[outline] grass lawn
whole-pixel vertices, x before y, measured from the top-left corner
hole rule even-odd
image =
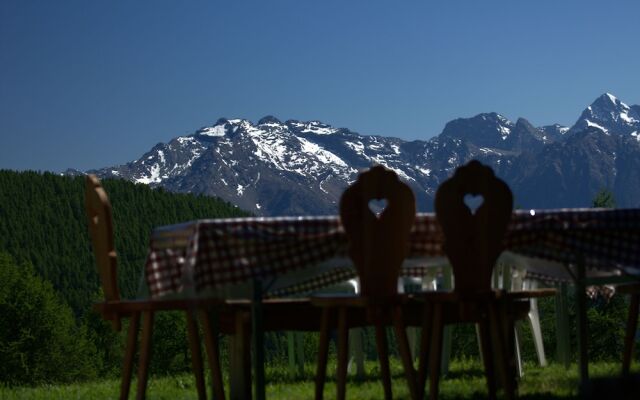
[[[525,367],[525,375],[520,382],[519,389],[520,397],[526,399],[568,399],[577,397],[577,369],[574,364],[568,371],[562,366],[555,364],[543,368],[528,363]],[[0,388],[0,399],[113,399],[118,397],[119,389],[119,381],[114,379],[66,385],[50,385],[31,388]],[[485,382],[481,364],[474,360],[453,361],[449,374],[441,382],[441,399],[451,399],[485,398],[486,394]],[[313,399],[313,365],[308,365],[303,377],[291,378],[286,368],[280,367],[267,368],[267,397],[271,399]],[[194,381],[191,375],[186,374],[172,377],[151,377],[147,391],[149,399],[196,399]],[[367,378],[357,382],[354,378],[348,383],[347,394],[348,399],[380,399],[382,395],[382,388],[378,378],[378,370],[376,362],[368,362],[366,366]],[[392,366],[394,398],[408,399],[408,393],[399,362],[393,362]],[[620,363],[592,363],[590,367],[591,377],[614,376],[619,375]],[[335,398],[335,383],[329,380],[325,388],[325,399]],[[133,382],[130,398],[134,398],[135,382]],[[334,375],[335,371],[330,369],[327,374]],[[633,372],[640,373],[640,368],[636,367]]]

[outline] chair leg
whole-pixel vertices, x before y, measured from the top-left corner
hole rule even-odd
[[[120,395],[120,399],[124,400],[128,399],[129,395],[131,379],[132,375],[133,359],[136,351],[138,334],[140,317],[140,313],[136,312],[131,316],[127,334],[127,340],[124,360],[123,363],[122,377]]]
[[[211,372],[212,387],[213,399],[218,400],[224,400],[225,398],[221,367],[220,362],[220,356],[218,340],[218,334],[217,329],[215,329],[209,314],[206,310],[200,310],[200,317],[203,322],[204,338],[208,361]]]
[[[198,332],[198,327],[192,311],[188,310],[186,313],[186,319],[188,339],[191,355],[192,366],[199,400],[206,400],[206,392],[203,371],[203,365],[202,360],[200,340]]]
[[[139,361],[138,374],[137,399],[141,400],[145,399],[148,376],[148,368],[151,356],[151,345],[153,329],[154,313],[153,311],[145,311],[142,316],[143,318],[142,337],[141,342],[141,352]]]
[[[331,311],[330,307],[325,307],[322,312],[319,342],[318,357],[318,361],[315,382],[315,400],[322,400],[324,385],[326,377],[326,371],[328,354],[329,336],[329,326]]]
[[[338,310],[338,343],[337,376],[337,400],[344,400],[346,396],[346,384],[348,361],[348,332],[347,309],[346,307],[340,307]]]
[[[507,377],[509,380],[509,385],[505,386],[511,391],[513,398],[517,397],[518,383],[517,374],[519,373],[518,358],[519,347],[518,347],[516,335],[515,321],[510,311],[512,303],[506,302],[501,305],[503,329],[506,350],[504,351],[507,358]]]
[[[361,328],[350,329],[349,333],[351,354],[352,360],[355,365],[355,374],[358,379],[364,379],[365,375],[364,368],[364,360],[363,337],[363,333]]]
[[[539,313],[536,305],[534,309],[533,304],[537,303],[537,299],[531,299],[532,304],[532,308],[528,316],[531,326],[534,339],[534,343],[540,366],[547,366],[547,362],[544,347],[542,336],[541,326],[540,322]]]
[[[521,338],[522,336],[519,329],[517,325],[514,324],[513,334],[514,342],[513,348],[514,354],[516,375],[518,379],[522,378],[524,374],[523,367],[522,359],[522,355],[520,349]]]
[[[496,302],[491,302],[488,307],[489,309],[489,321],[492,335],[492,347],[496,358],[500,376],[502,381],[506,399],[512,399],[515,395],[514,383],[510,372],[509,351],[510,346],[508,342],[509,340],[505,333],[505,328],[504,324],[507,317],[505,312],[501,312],[500,308]]]
[[[444,328],[442,304],[434,304],[433,319],[432,340],[429,353],[429,399],[434,400],[438,399],[439,389],[439,383],[441,363],[443,338]]]
[[[485,374],[487,381],[488,397],[491,399],[495,399],[497,390],[495,375],[493,353],[492,354],[491,337],[489,323],[485,318],[477,325],[483,364],[484,364]]]
[[[382,324],[376,323],[375,328],[376,344],[380,366],[381,376],[384,392],[384,398],[388,400],[392,399],[391,380],[389,364],[388,346],[387,341],[385,328]]]
[[[640,298],[640,294],[635,294],[631,296],[631,300],[629,308],[624,346],[622,369],[622,373],[625,375],[629,373],[634,347],[635,335],[637,327],[638,317]]]
[[[430,353],[431,337],[433,322],[432,320],[433,316],[433,305],[430,303],[426,303],[423,310],[423,317],[421,331],[420,346],[419,361],[417,377],[417,396],[419,399],[423,399],[427,375],[427,365]]]
[[[396,306],[393,313],[393,319],[396,338],[398,345],[410,394],[411,400],[418,400],[418,395],[416,387],[416,381],[415,370],[413,364],[413,359],[407,335],[406,328],[404,324],[401,306]]]

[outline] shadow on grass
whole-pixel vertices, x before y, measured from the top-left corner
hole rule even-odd
[[[441,375],[441,379],[450,379],[454,380],[459,379],[482,378],[486,377],[485,376],[484,369],[477,367],[473,367],[469,368],[449,370],[446,374]]]
[[[557,400],[576,399],[579,397],[567,395],[568,396],[562,396],[548,392],[549,393],[539,393],[527,395],[518,396],[518,399],[527,400],[540,400],[544,399]],[[477,393],[470,396],[466,395],[455,395],[444,393],[440,393],[439,399],[448,400],[459,400],[463,399],[470,400],[468,399],[474,400],[487,399],[487,394]]]

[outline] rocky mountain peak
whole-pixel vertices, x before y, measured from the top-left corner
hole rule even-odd
[[[461,118],[453,120],[446,124],[440,136],[460,139],[471,142],[480,147],[495,148],[504,149],[506,145],[505,142],[514,128],[514,124],[502,115],[493,112],[491,113],[482,113],[470,118]]]
[[[275,117],[271,115],[267,115],[258,121],[258,125],[282,125],[281,121]]]
[[[515,128],[517,128],[535,131],[537,130],[527,119],[520,117],[519,117],[516,122],[515,124]]]
[[[615,109],[623,107],[629,108],[611,93],[604,93],[595,100],[590,106],[603,109]]]
[[[606,134],[610,134],[627,135],[635,131],[640,130],[640,113],[634,108],[628,106],[613,95],[609,93],[605,93],[597,98],[592,104],[585,109],[576,123],[570,130],[571,134],[590,128],[596,128]]]

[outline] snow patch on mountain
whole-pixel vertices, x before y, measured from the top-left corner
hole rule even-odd
[[[217,126],[202,128],[199,132],[198,130],[198,134],[205,136],[217,137],[221,137],[225,136],[226,132],[226,129],[224,125],[215,125]]]
[[[251,139],[256,147],[254,153],[258,158],[266,160],[274,165],[278,169],[283,170],[287,170],[284,164],[284,157],[287,147],[283,138],[272,135],[263,135],[267,132],[253,128],[248,130],[247,130]]]
[[[600,125],[590,121],[591,120],[586,120],[586,123],[588,127],[594,127],[601,130],[608,135],[609,133],[607,129]]]
[[[481,152],[485,154],[489,154],[502,155],[502,153],[494,149],[490,148],[481,147],[481,148],[477,149]]]
[[[364,148],[364,144],[361,142],[356,142],[358,143],[352,142],[350,142],[346,141],[345,144],[355,152],[359,155],[365,155]]]
[[[143,175],[136,179],[135,180],[136,183],[148,184],[157,183],[161,182],[162,180],[160,177],[160,167],[157,163],[150,167],[150,174],[148,175]]]
[[[320,146],[302,137],[296,137],[300,142],[302,146],[301,149],[303,152],[313,156],[318,159],[321,163],[330,164],[335,164],[342,167],[347,167],[347,165],[341,158],[330,152],[324,149]]]
[[[502,140],[506,140],[508,136],[511,132],[511,130],[509,127],[503,126],[499,126],[499,130],[501,135]]]
[[[430,176],[431,172],[431,169],[419,167],[420,166],[415,166],[415,169],[422,173],[422,174],[426,176]]]
[[[305,127],[300,131],[303,133],[313,133],[319,135],[329,135],[338,131],[335,129],[318,121],[312,121],[302,125]]]

